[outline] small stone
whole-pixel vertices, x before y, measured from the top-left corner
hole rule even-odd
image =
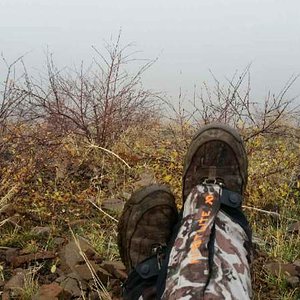
[[[0,214],[4,214],[9,217],[13,216],[16,212],[16,211],[13,205],[11,204],[7,204],[3,206],[2,206],[0,210]]]
[[[288,231],[289,233],[298,234],[300,233],[300,221],[299,221],[297,222],[296,222],[292,224],[288,227]]]
[[[58,283],[59,283],[63,282],[66,278],[66,276],[61,276],[57,278],[56,278],[55,282]]]
[[[74,220],[69,222],[69,226],[73,227],[80,226],[81,226],[87,223],[89,221],[86,219],[77,219],[79,220]]]
[[[103,259],[94,249],[87,249],[85,252],[85,254],[88,260],[92,260],[98,264],[98,263],[102,263]]]
[[[99,267],[97,271],[97,274],[101,282],[103,282],[105,285],[111,276],[111,274],[109,273],[104,269],[100,267]]]
[[[124,199],[129,200],[131,197],[131,193],[125,192],[124,191],[122,195]]]
[[[101,265],[101,266],[116,278],[121,280],[125,280],[127,278],[126,269],[123,263],[119,261],[104,261]]]
[[[77,280],[78,281],[82,280],[81,279],[81,277],[75,272],[71,272],[73,273],[69,273],[66,277],[69,277]]]
[[[296,262],[295,260],[293,264],[296,266],[300,267],[300,259],[297,259]]]
[[[300,281],[299,277],[295,276],[289,276],[291,277],[287,277],[286,279],[289,286],[293,288],[296,288],[300,286]]]
[[[77,265],[75,268],[76,272],[81,278],[82,279],[88,281],[94,278],[89,268],[86,264],[82,264],[84,265]],[[96,273],[99,267],[91,262],[90,263],[92,268]]]
[[[14,257],[18,256],[19,250],[16,248],[11,248],[7,250],[6,253],[6,262],[11,263]]]
[[[24,285],[25,274],[26,274],[25,270],[18,270],[15,275],[11,277],[9,281],[5,284],[4,289],[5,290],[13,290],[17,291],[23,289]]]
[[[281,274],[283,274],[287,276],[300,276],[300,267],[295,265],[291,263],[287,263],[287,264],[277,262],[274,262],[267,264],[266,267],[271,273],[272,274],[277,276]]]
[[[115,270],[114,275],[117,279],[119,279],[123,281],[127,279],[128,276],[126,272],[122,270]]]
[[[108,200],[104,200],[101,206],[103,209],[108,210],[114,212],[118,212],[116,213],[122,212],[123,209],[125,204],[125,201],[118,199],[106,199]]]
[[[62,297],[63,289],[56,283],[52,283],[50,284],[42,285],[39,290],[37,294],[31,299],[35,300],[57,300],[61,295]]]
[[[101,264],[101,268],[102,267],[108,271],[108,272],[113,273],[113,270],[117,269],[122,270],[126,270],[126,268],[122,262],[120,261],[105,261]]]
[[[56,255],[54,252],[48,251],[43,251],[41,252],[33,253],[25,255],[18,256],[11,259],[11,264],[16,267],[18,267],[22,265],[23,264],[28,263],[32,261],[43,260],[48,259],[52,259],[56,257]]]
[[[20,215],[16,213],[12,216],[11,216],[3,221],[3,223],[4,221],[3,226],[9,227],[7,228],[14,227],[15,229],[19,229],[22,227],[19,224],[21,219]]]
[[[117,279],[114,279],[110,280],[110,282],[112,295],[112,299],[119,300],[123,299],[122,294],[122,284],[120,280]]]
[[[257,236],[253,235],[252,244],[254,249],[258,251],[260,250],[258,249],[260,249],[267,243],[264,240]]]
[[[64,244],[65,240],[66,239],[59,237],[57,237],[53,239],[53,244],[58,247],[62,246]]]
[[[0,280],[0,290],[3,290],[3,288],[5,284],[6,283],[2,280]]]
[[[81,256],[79,248],[82,250],[80,251],[86,252],[89,248],[91,252],[97,253],[93,249],[92,247],[85,239],[78,237],[78,245],[74,242],[76,241],[71,241],[61,250],[59,255],[60,257],[61,265],[62,269],[69,269],[74,272],[76,271],[75,269],[76,265],[83,264],[85,263],[83,257]]]
[[[2,294],[2,298],[0,299],[5,300],[10,300],[10,298],[11,300],[10,295],[8,291],[4,291]]]
[[[41,227],[37,226],[37,227],[32,228],[30,232],[31,234],[39,236],[49,236],[51,232],[51,228],[49,227]]]
[[[81,295],[81,291],[79,287],[79,283],[77,280],[70,277],[67,277],[64,281],[60,283],[60,287],[63,289],[64,295],[69,295],[72,297],[80,297]],[[67,298],[62,298],[65,299]]]
[[[77,273],[73,272],[71,273],[70,273],[65,277],[67,277],[77,280],[77,282],[78,282],[81,289],[86,290],[88,286],[87,285],[86,281],[82,280],[82,279]]]
[[[93,291],[89,294],[90,300],[98,300],[99,299],[99,295],[98,292],[94,291]]]
[[[140,174],[140,180],[136,182],[135,183],[134,185],[135,189],[142,188],[140,187],[148,186],[148,185],[157,183],[157,181],[155,177],[155,174],[151,171],[149,171],[147,170]]]

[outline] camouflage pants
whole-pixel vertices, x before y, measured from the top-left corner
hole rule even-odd
[[[249,263],[247,259],[247,252],[243,244],[249,239],[241,226],[232,221],[230,217],[220,210],[219,196],[222,190],[218,185],[207,186],[199,185],[192,190],[185,203],[183,213],[183,217],[181,225],[173,247],[170,254],[165,290],[161,299],[229,299],[246,300],[251,298],[251,281]]]

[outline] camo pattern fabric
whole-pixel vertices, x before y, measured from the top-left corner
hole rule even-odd
[[[220,205],[219,201],[220,189],[219,185],[209,185],[211,186],[197,185],[191,192],[185,202],[184,207],[181,225],[170,254],[165,290],[161,299],[202,299],[206,285],[208,281],[209,271],[209,261],[208,244],[215,217],[219,209]]]
[[[214,250],[213,265],[210,280],[205,290],[204,299],[216,300],[225,299],[246,300],[251,298],[252,294],[251,279],[249,262],[247,258],[248,253],[244,245],[245,241],[248,241],[248,237],[242,228],[238,224],[234,222],[224,213],[221,210],[217,215],[215,222],[216,233],[215,235]]]
[[[192,190],[185,203],[183,213],[182,223],[170,254],[165,290],[161,299],[187,299],[241,299],[246,300],[250,298],[251,290],[251,286],[249,264],[247,260],[247,252],[243,244],[248,239],[243,229],[237,224],[232,221],[229,217],[219,210],[220,205],[219,201],[219,197],[222,191],[218,185],[198,185]],[[214,256],[209,258],[209,245],[212,229],[214,232],[215,238],[213,242]],[[211,264],[208,259],[212,259]]]

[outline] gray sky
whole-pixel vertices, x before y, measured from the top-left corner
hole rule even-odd
[[[280,90],[291,75],[300,73],[300,0],[163,0],[159,1],[129,0],[0,0],[0,49],[9,61],[31,50],[25,59],[26,64],[33,69],[42,69],[45,58],[45,50],[47,46],[51,49],[59,66],[79,64],[81,60],[89,62],[94,54],[91,45],[95,45],[101,49],[104,40],[109,40],[112,36],[116,37],[120,28],[122,28],[122,44],[134,42],[137,50],[141,50],[139,57],[159,59],[144,77],[144,86],[157,90],[164,91],[173,96],[177,94],[180,86],[185,91],[192,91],[194,84],[200,85],[204,81],[210,81],[209,68],[220,79],[231,76],[236,70],[242,70],[251,62],[252,85],[253,97],[261,98],[270,90],[276,92]],[[291,90],[291,95],[300,94],[300,79]]]

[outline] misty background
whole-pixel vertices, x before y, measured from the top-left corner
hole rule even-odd
[[[102,51],[104,42],[115,41],[121,28],[122,31],[121,44],[134,43],[133,51],[140,51],[134,57],[159,60],[143,75],[144,86],[157,91],[161,91],[174,98],[178,96],[180,88],[187,98],[191,97],[195,85],[200,86],[202,82],[213,83],[210,69],[221,82],[226,83],[226,78],[230,78],[236,71],[242,72],[251,62],[251,90],[253,100],[259,101],[265,97],[268,91],[278,93],[290,77],[300,73],[300,0],[283,1],[279,0],[179,0],[150,1],[134,0],[15,0],[0,0],[0,50],[9,63],[27,52],[24,60],[30,73],[44,71],[47,47],[53,54],[56,63],[59,67],[80,65],[82,60],[88,65],[95,55],[92,45]],[[288,96],[293,97],[300,94],[300,80],[298,80],[289,91]],[[5,67],[1,63],[0,80],[4,80]]]

